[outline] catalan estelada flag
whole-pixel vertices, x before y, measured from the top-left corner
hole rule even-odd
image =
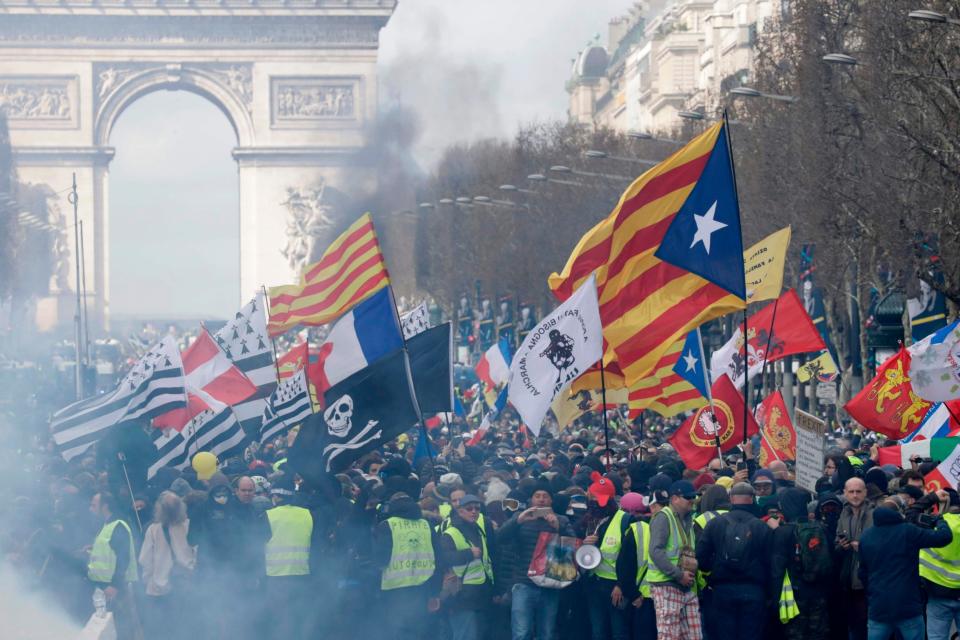
[[[685,365],[683,358],[687,354],[685,350],[686,336],[670,346],[658,362],[653,373],[630,387],[628,393],[629,418],[634,419],[640,415],[643,410],[649,409],[665,417],[671,417],[690,410],[699,408],[707,404],[707,399],[698,388],[678,372],[678,367],[682,369]]]
[[[389,284],[389,278],[374,228],[371,216],[368,212],[362,216],[329,246],[319,261],[305,268],[299,284],[275,287],[269,289],[270,307],[268,330],[271,336],[279,335],[298,325],[321,325],[329,323],[372,294]]]
[[[739,208],[736,196],[727,132],[720,122],[635,180],[622,196],[612,213],[589,231],[576,246],[561,273],[551,275],[548,284],[558,299],[565,300],[592,274],[596,272],[603,333],[610,350],[605,354],[606,362],[618,361],[629,386],[654,374],[668,350],[694,328],[711,319],[745,307],[746,294]]]

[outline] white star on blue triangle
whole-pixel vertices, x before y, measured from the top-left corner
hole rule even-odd
[[[722,127],[709,157],[695,185],[667,229],[655,254],[660,260],[696,275],[742,299],[746,298],[744,277],[743,250],[740,227],[740,216],[730,159],[726,127]]]
[[[688,382],[702,395],[706,398],[710,398],[707,378],[701,365],[705,360],[698,328],[688,334],[681,351],[682,357],[678,359],[673,369],[675,373]]]

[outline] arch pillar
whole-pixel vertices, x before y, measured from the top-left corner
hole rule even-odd
[[[397,0],[318,0],[305,4],[280,4],[267,0],[225,0],[210,5],[167,0],[94,7],[86,0],[63,0],[55,5],[38,5],[31,0],[0,0],[0,104],[7,105],[14,153],[21,181],[49,185],[65,218],[69,257],[52,295],[58,302],[53,314],[60,325],[68,326],[73,318],[75,278],[72,209],[65,196],[75,172],[79,191],[79,216],[84,228],[86,282],[91,329],[109,327],[109,164],[113,156],[109,133],[126,108],[145,94],[162,90],[187,90],[207,98],[227,116],[236,134],[240,199],[240,303],[262,285],[292,283],[299,271],[283,254],[291,221],[291,193],[314,197],[328,187],[359,196],[376,184],[372,169],[363,161],[369,127],[375,121],[377,105],[376,63],[379,33],[394,11]],[[356,212],[316,202],[313,220],[318,244],[350,224],[346,217]]]

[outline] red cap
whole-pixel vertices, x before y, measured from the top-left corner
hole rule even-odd
[[[703,487],[707,485],[714,484],[715,482],[714,477],[709,473],[705,472],[697,476],[693,483],[695,490],[699,491]]]
[[[591,475],[592,484],[588,487],[588,493],[593,496],[601,507],[605,507],[608,503],[616,494],[616,490],[613,484],[609,479],[605,478],[598,472],[594,471]]]

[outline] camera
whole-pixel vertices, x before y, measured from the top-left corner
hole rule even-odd
[[[928,529],[934,529],[940,516],[929,513],[919,512],[909,519],[910,521],[917,526]]]

